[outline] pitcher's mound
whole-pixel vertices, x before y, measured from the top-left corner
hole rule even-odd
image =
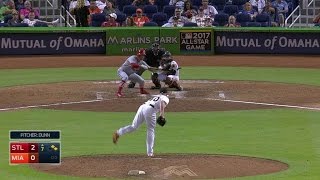
[[[287,164],[277,161],[258,158],[237,156],[215,155],[197,155],[191,154],[187,155],[170,154],[166,155],[161,155],[151,158],[150,158],[145,155],[110,155],[86,156],[63,158],[61,166],[53,165],[34,165],[33,168],[42,171],[56,174],[65,175],[87,177],[99,177],[122,178],[128,179],[132,178],[139,179],[202,179],[225,178],[235,177],[250,176],[273,173],[285,170],[289,167]],[[127,173],[131,170],[140,170],[145,172],[147,174],[132,176]]]

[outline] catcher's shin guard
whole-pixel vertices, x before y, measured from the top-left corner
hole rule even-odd
[[[136,83],[132,82],[131,81],[128,85],[128,88],[134,88]]]
[[[160,81],[158,79],[158,74],[156,73],[152,73],[151,79],[155,86],[152,86],[151,89],[160,89],[161,87]]]

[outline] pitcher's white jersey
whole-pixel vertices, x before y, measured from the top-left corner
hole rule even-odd
[[[160,112],[161,107],[161,103],[164,102],[165,102],[167,106],[169,102],[169,98],[167,96],[163,95],[159,94],[161,95],[156,95],[156,96],[149,100],[144,104],[146,104],[150,105],[156,112],[156,113]]]

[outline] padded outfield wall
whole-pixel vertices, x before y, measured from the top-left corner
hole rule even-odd
[[[300,29],[268,28],[167,28],[152,27],[136,28],[57,28],[28,28],[0,28],[0,55],[16,55],[41,54],[45,55],[64,54],[96,54],[117,55],[132,55],[137,49],[150,47],[153,42],[160,42],[161,46],[172,52],[175,55],[205,55],[242,53],[249,54],[320,54],[320,29],[316,28]]]

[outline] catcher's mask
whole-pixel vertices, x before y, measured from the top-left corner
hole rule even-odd
[[[156,57],[157,56],[160,50],[160,45],[157,43],[153,43],[151,48],[152,48],[153,53]]]
[[[169,51],[166,51],[162,56],[162,61],[163,63],[167,62],[172,59],[171,54]]]

